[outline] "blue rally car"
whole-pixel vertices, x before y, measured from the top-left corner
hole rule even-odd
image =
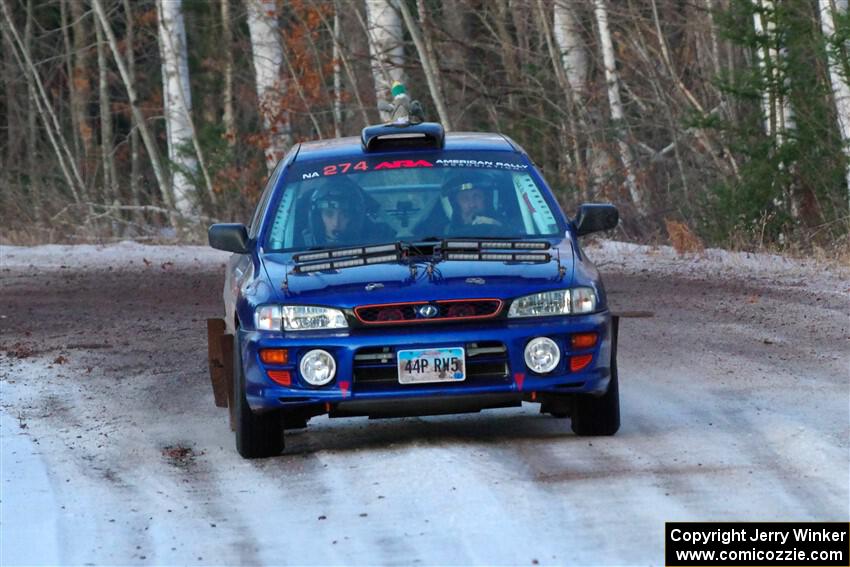
[[[468,412],[539,402],[541,412],[569,418],[577,435],[613,435],[620,423],[616,361],[617,319],[611,315],[600,276],[579,247],[578,236],[616,227],[619,212],[608,204],[582,204],[575,219],[567,219],[527,154],[505,135],[481,133],[445,133],[439,123],[388,123],[363,129],[362,136],[297,144],[272,173],[250,224],[215,224],[208,229],[210,246],[235,253],[228,263],[224,293],[225,318],[208,321],[210,368],[217,405],[229,408],[239,454],[248,458],[276,455],[284,449],[284,429],[303,428],[312,416],[367,416],[374,418]]]

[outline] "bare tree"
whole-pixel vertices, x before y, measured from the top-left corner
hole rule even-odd
[[[402,66],[404,62],[404,47],[402,33],[402,19],[392,0],[366,0],[367,33],[371,57],[372,73],[375,86],[376,99],[380,101],[389,99],[391,86],[395,81],[404,82],[404,72]],[[390,112],[380,111],[382,120],[386,121],[391,119]]]
[[[94,158],[94,130],[88,112],[88,105],[91,98],[91,65],[89,61],[89,19],[85,10],[83,2],[70,0],[72,24],[74,53],[72,58],[74,63],[69,92],[73,120],[77,127],[77,134],[82,142],[83,154],[81,161],[85,164],[83,171],[88,169],[87,161]]]
[[[171,184],[177,211],[184,215],[191,215],[195,210],[196,196],[192,178],[197,175],[198,166],[196,158],[188,150],[193,138],[191,123],[191,93],[190,89],[185,30],[182,12],[182,0],[157,0],[159,40],[163,81],[163,100],[167,134],[168,156],[172,165]]]
[[[277,14],[277,8],[274,0],[245,0],[248,13],[248,24],[250,33],[257,92],[259,111],[268,140],[265,151],[267,169],[270,173],[292,143],[291,132],[285,110],[282,106],[281,99],[284,92],[284,85],[281,79],[281,68],[284,60]]]
[[[0,2],[4,17],[4,27],[12,39],[14,56],[20,68],[29,75],[35,88],[35,100],[37,112],[45,125],[45,129],[71,193],[75,202],[81,203],[80,194],[85,195],[85,187],[70,148],[64,136],[57,117],[53,109],[41,78],[30,56],[30,51],[22,40],[19,34],[5,2]]]
[[[236,127],[233,102],[233,70],[232,37],[230,7],[230,0],[220,0],[220,9],[222,24],[222,42],[224,49],[224,90],[222,94],[223,98],[223,114],[222,118],[225,128],[225,137],[229,146],[232,148],[236,145]]]
[[[103,37],[102,27],[99,22],[95,22],[97,47],[99,107],[100,111],[102,175],[103,181],[103,196],[105,202],[117,202],[119,198],[117,174],[113,154],[113,130],[112,113],[109,93],[108,72],[105,41]]]
[[[432,52],[427,49],[426,44],[421,35],[418,26],[406,4],[402,1],[398,4],[405,23],[412,38],[423,69],[432,99],[437,109],[440,121],[447,132],[451,129],[451,124],[446,107],[438,75],[439,71],[436,64],[436,60]]]
[[[139,180],[140,172],[139,130],[135,125],[135,115],[131,113],[131,122],[132,126],[129,134],[130,156],[130,168],[129,181],[131,198],[135,206],[140,206],[142,202]],[[125,54],[127,65],[127,72],[130,83],[135,85],[135,25],[130,0],[123,0],[123,5],[125,16],[126,33],[125,38]],[[137,214],[137,220],[141,220],[141,214]]]
[[[173,195],[164,173],[155,141],[149,129],[139,106],[135,83],[131,81],[125,64],[118,48],[118,44],[102,4],[100,0],[91,0],[93,8],[102,26],[109,46],[127,92],[133,116],[147,151],[161,195],[168,211],[171,224],[176,227],[181,224],[181,219],[176,213]]]
[[[780,46],[776,31],[776,11],[773,0],[753,0],[756,8],[753,18],[754,28],[761,42],[757,50],[758,61],[764,85],[762,96],[765,133],[774,140],[776,146],[781,147],[788,142],[790,132],[796,129],[796,119],[788,93],[789,80],[783,70],[783,62],[787,54],[784,46]],[[784,196],[788,203],[788,210],[793,219],[800,220],[800,207],[794,186],[786,187]],[[790,164],[780,163],[779,167],[785,169]]]
[[[848,4],[847,0],[819,0],[820,18],[822,31],[827,41],[827,53],[829,64],[829,75],[843,147],[844,154],[847,162],[846,169],[846,177],[848,193],[848,204],[850,204],[850,85],[839,54],[843,55],[846,62],[846,45],[836,44],[836,31],[835,20],[836,14],[845,19],[848,11]]]
[[[637,184],[634,159],[630,145],[625,138],[624,117],[623,107],[620,96],[620,83],[616,65],[613,43],[608,24],[607,0],[594,0],[594,8],[600,39],[600,44],[603,56],[610,113],[620,154],[620,158],[625,171],[625,183],[632,201],[639,214],[647,216],[648,210],[644,197]]]

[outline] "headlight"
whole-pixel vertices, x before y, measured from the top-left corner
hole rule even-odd
[[[255,312],[255,327],[260,330],[275,331],[280,330],[282,323],[280,306],[276,305],[264,305],[257,308]]]
[[[283,326],[284,330],[289,331],[330,329],[338,329],[347,328],[348,324],[342,311],[330,308],[311,306],[282,306],[282,312]]]
[[[508,313],[509,318],[593,313],[596,308],[596,296],[593,288],[583,287],[538,293],[514,299]]]
[[[258,330],[275,331],[283,330],[290,331],[332,329],[348,328],[348,324],[342,311],[337,309],[312,306],[296,306],[264,305],[257,308],[255,312],[255,325]]]

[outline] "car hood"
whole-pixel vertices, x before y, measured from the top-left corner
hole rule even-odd
[[[477,298],[490,298],[507,299],[530,293],[567,287],[572,280],[574,268],[572,250],[568,245],[560,248],[560,259],[538,264],[477,261],[442,261],[435,263],[432,275],[427,274],[427,262],[416,263],[416,277],[408,264],[389,263],[347,268],[335,271],[293,274],[291,254],[267,254],[264,258],[264,265],[269,278],[283,303],[331,305],[350,309],[358,305],[450,299]],[[553,249],[553,257],[558,258],[558,252]],[[564,275],[559,274],[559,265]]]

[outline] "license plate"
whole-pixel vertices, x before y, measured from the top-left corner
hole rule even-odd
[[[465,356],[463,347],[450,347],[446,348],[416,349],[398,351],[397,358],[399,382],[403,384],[414,384],[440,382],[457,382],[465,380]]]

